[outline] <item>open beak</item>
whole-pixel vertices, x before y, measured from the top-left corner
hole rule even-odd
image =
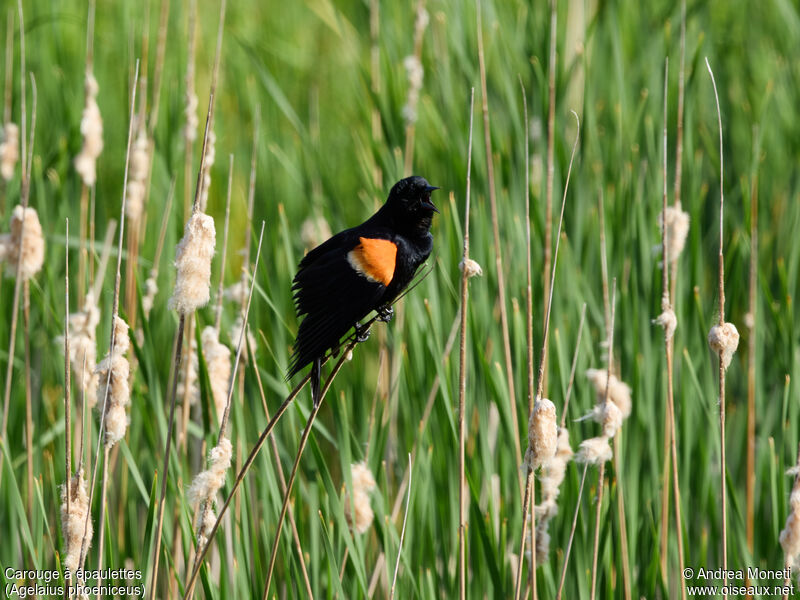
[[[428,194],[428,198],[421,200],[421,206],[428,210],[431,210],[437,213],[441,212],[435,206],[430,199],[430,193],[435,190],[440,189],[439,187],[429,185],[426,187],[426,191]]]

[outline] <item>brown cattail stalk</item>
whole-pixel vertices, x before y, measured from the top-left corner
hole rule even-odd
[[[680,211],[680,205],[676,203],[671,219],[667,202],[667,102],[668,58],[665,63],[664,86],[662,177],[662,211],[660,217],[662,244],[662,295],[661,306],[662,312],[653,322],[664,329],[664,336],[667,382],[667,394],[665,428],[665,448],[664,469],[662,477],[662,530],[661,534],[662,568],[662,576],[667,582],[667,554],[669,499],[669,466],[672,462],[672,469],[679,564],[680,573],[684,571],[684,561],[681,512],[675,429],[674,405],[673,370],[674,351],[673,338],[677,325],[677,319],[670,300],[669,267],[676,264],[688,231],[688,215]],[[677,223],[683,222],[678,215],[686,215],[685,223],[687,227],[680,238]],[[680,577],[682,599],[686,599],[685,578]]]
[[[555,162],[554,157],[554,135],[556,98],[555,94],[556,74],[557,13],[557,0],[550,0],[550,33],[548,83],[548,124],[547,147],[546,195],[545,204],[545,230],[543,266],[543,302],[547,302],[550,295],[548,276],[550,272],[552,240],[552,212]],[[542,389],[546,391],[547,358],[545,354],[544,360],[545,370],[544,368],[545,384]]]
[[[500,312],[507,385],[509,394],[509,402],[513,432],[515,455],[518,464],[522,463],[521,443],[519,437],[519,425],[517,412],[508,320],[506,307],[505,284],[499,230],[491,138],[491,134],[486,79],[486,70],[483,43],[481,1],[477,1],[477,20],[478,52],[482,99],[482,107],[484,130],[484,140],[487,165],[487,172],[494,243],[495,265],[498,281],[498,299]],[[519,480],[520,491],[522,494],[522,482]]]
[[[543,334],[542,350],[538,367],[536,401],[529,417],[528,436],[528,446],[525,456],[525,489],[523,495],[522,531],[515,587],[515,600],[520,598],[524,551],[530,506],[535,495],[533,488],[533,472],[548,458],[552,458],[556,448],[557,432],[555,417],[555,408],[552,409],[552,425],[550,421],[550,412],[548,404],[540,404],[550,401],[542,397],[544,381],[545,358],[548,341],[549,325],[558,253],[569,182],[580,133],[580,124],[577,114],[572,111],[576,121],[576,135],[572,150],[563,194],[552,268],[550,275],[550,291],[545,312],[545,323]],[[530,585],[536,598],[535,576],[536,562],[536,553],[535,522],[532,526],[531,546]],[[547,415],[548,422],[546,428],[536,421],[539,417]],[[552,441],[545,442],[543,434],[545,430]]]
[[[458,415],[459,437],[459,590],[459,597],[463,600],[466,595],[466,538],[465,534],[466,524],[465,442],[466,436],[465,426],[466,366],[466,346],[467,324],[468,290],[469,268],[467,267],[469,259],[469,222],[471,179],[472,149],[474,105],[474,88],[472,88],[470,99],[470,114],[467,155],[467,169],[463,252],[461,282],[460,339],[459,352],[459,387],[458,392],[459,410]]]
[[[722,557],[723,581],[723,590],[727,589],[727,503],[726,480],[725,421],[725,375],[733,354],[738,346],[739,335],[734,324],[725,322],[724,304],[725,300],[724,287],[723,230],[723,213],[724,205],[722,127],[721,114],[715,80],[707,57],[706,64],[710,75],[715,96],[719,129],[720,170],[719,249],[718,259],[719,269],[719,289],[718,293],[719,307],[719,315],[718,324],[712,327],[708,337],[711,348],[718,353],[719,359],[718,377],[719,381],[720,431],[721,468],[720,473],[721,500],[722,512]],[[723,598],[727,598],[727,593],[723,592]]]

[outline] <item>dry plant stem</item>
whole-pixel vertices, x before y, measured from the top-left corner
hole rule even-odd
[[[524,85],[520,74],[518,75],[523,103],[524,127],[524,157],[523,166],[525,173],[525,191],[524,195],[525,213],[526,245],[526,329],[527,355],[527,378],[528,412],[533,411],[534,395],[534,366],[533,343],[533,321],[532,288],[531,243],[530,212],[530,202],[529,133],[527,102]]]
[[[588,463],[584,463],[584,465],[579,488],[577,501],[567,545],[564,556],[564,562],[562,567],[558,590],[556,596],[556,600],[560,600],[561,598],[566,576],[567,567],[575,532],[581,503],[581,499],[585,483],[588,467]]]
[[[722,504],[722,551],[723,561],[722,568],[724,573],[723,586],[727,586],[727,511],[726,474],[725,423],[725,380],[726,370],[723,362],[722,351],[719,351],[719,380],[720,434],[721,467],[720,476],[720,481]],[[715,80],[707,56],[705,60],[711,79],[715,97],[718,118],[719,134],[720,166],[720,199],[719,222],[719,252],[718,256],[719,272],[719,318],[718,325],[724,325],[724,303],[725,299],[724,290],[723,230],[723,219],[724,197],[722,129],[721,114]],[[727,593],[723,593],[723,598],[727,598]]]
[[[465,492],[466,485],[465,478],[465,403],[466,381],[466,346],[467,324],[468,294],[468,277],[466,263],[469,258],[469,216],[470,206],[472,143],[473,131],[474,101],[474,86],[470,96],[470,115],[467,156],[468,154],[467,167],[465,211],[464,224],[463,259],[464,268],[461,273],[461,300],[460,323],[459,366],[459,382],[458,395],[459,409],[458,416],[459,438],[459,530],[458,534],[459,546],[459,597],[463,600],[466,594],[466,542],[465,531],[466,527]],[[394,591],[394,583],[392,589],[392,596]]]
[[[571,366],[570,373],[561,420],[560,425],[561,429],[565,427],[569,403],[573,386],[582,335],[583,327],[585,322],[586,308],[586,303],[584,302],[582,307],[577,336],[576,343]]]
[[[394,572],[392,584],[390,592],[390,600],[393,600],[395,596],[396,582],[400,564],[400,559],[404,538],[410,504],[411,490],[411,482],[412,464],[411,453],[408,454],[409,466],[408,472],[409,476],[408,494],[406,502],[406,507],[403,522]],[[472,93],[474,97],[474,87]]]
[[[565,183],[560,213],[559,223],[550,278],[549,296],[546,307],[543,334],[542,350],[538,368],[536,398],[542,397],[544,380],[543,380],[547,350],[549,330],[549,325],[552,303],[555,274],[566,200],[573,162],[580,134],[580,123],[577,115],[573,110],[572,113],[576,120],[576,135],[572,150]],[[515,588],[515,600],[520,598],[524,551],[531,502],[535,496],[533,486],[534,475],[530,464],[526,464],[525,486],[523,496],[522,532],[520,546]],[[535,523],[531,523],[531,570],[535,573],[532,577],[531,587],[536,597],[535,578],[536,551],[535,546]]]
[[[65,315],[64,352],[65,352],[65,396],[64,400],[65,414],[65,462],[66,508],[66,513],[70,515],[70,501],[71,457],[71,422],[70,424],[71,410],[70,382],[69,345],[69,257],[68,253],[69,247],[69,220],[67,217],[65,225]]]
[[[119,300],[121,273],[122,245],[124,234],[128,172],[133,133],[133,127],[139,69],[139,60],[137,59],[135,65],[134,77],[131,89],[131,96],[127,142],[120,214],[120,229],[118,239],[118,245],[117,262],[110,329],[109,357],[112,353],[115,345],[115,321],[119,308]],[[105,446],[104,442],[105,424],[112,369],[109,368],[107,378],[98,434],[98,442],[89,491],[89,508],[92,504],[101,447]],[[84,524],[84,532],[81,543],[81,550],[79,566],[83,565],[87,552],[86,538],[88,522],[92,511],[88,510]],[[100,510],[101,520],[105,510],[105,484],[104,486]],[[99,549],[103,544],[103,528],[101,523]],[[103,463],[105,472],[108,455],[107,451]],[[102,562],[102,556],[98,559]],[[106,479],[104,474],[104,484]]]
[[[532,413],[534,406],[534,367],[533,342],[532,274],[531,257],[529,162],[529,132],[526,95],[520,75],[519,80],[522,94],[524,118],[524,161],[523,165],[525,172],[525,192],[524,196],[525,204],[526,250],[526,315],[527,379],[528,413]],[[534,600],[537,596],[535,574],[535,527],[531,527],[531,538],[530,543],[532,550],[532,557],[529,572],[529,585],[533,592]],[[535,495],[532,490],[531,494],[529,511],[533,514],[535,501]]]
[[[747,468],[746,491],[746,530],[748,549],[753,553],[754,531],[755,454],[755,431],[756,413],[755,409],[756,349],[756,330],[755,326],[757,309],[757,299],[756,295],[758,259],[758,177],[757,168],[760,151],[758,140],[758,129],[756,125],[753,129],[754,145],[754,171],[751,181],[751,200],[750,204],[751,232],[751,246],[749,270],[749,291],[748,312],[750,319],[748,337],[748,345],[747,424]]]
[[[667,401],[665,405],[664,424],[663,460],[661,498],[660,557],[660,565],[663,585],[668,585],[668,556],[670,479],[669,475],[671,462],[670,445],[670,439],[673,435],[671,415],[673,411],[672,404],[672,397],[668,390],[671,386],[671,380],[668,385]],[[670,261],[666,239],[667,177],[667,114],[668,68],[668,56],[665,60],[663,96],[662,163],[662,201],[661,224],[662,276],[662,291],[661,310],[666,310],[665,304],[669,302],[669,281],[668,277]],[[668,355],[670,351],[670,339],[665,326],[665,350]],[[671,379],[671,373],[669,367],[667,378]],[[672,361],[667,358],[668,367]]]
[[[300,539],[291,502],[288,508],[288,517],[293,539],[300,564],[303,580],[308,598],[313,598],[313,593]],[[275,437],[271,435],[270,440],[271,450],[276,467],[281,493],[285,494],[287,489],[285,475],[280,459],[280,455]],[[262,382],[258,368],[254,367],[254,372],[263,406],[267,420],[270,421],[270,415],[267,407],[265,395]],[[340,574],[340,580],[342,579],[347,557],[347,550],[343,559]],[[250,346],[249,342],[245,341],[248,347],[248,352],[252,355],[255,349]]]
[[[599,466],[598,487],[595,516],[595,528],[593,544],[591,586],[590,599],[594,600],[596,596],[597,565],[599,552],[599,537],[601,510],[603,495],[605,467],[605,461]]]
[[[208,534],[208,540],[202,551],[197,554],[195,566],[185,586],[184,600],[190,598],[193,592],[193,587],[203,560],[208,551],[212,540],[235,494],[264,443],[287,408],[309,381],[310,374],[303,378],[286,398],[272,417],[258,439],[239,472],[231,490],[219,512],[214,526]]]
[[[250,170],[249,179],[247,212],[247,216],[244,240],[245,238],[244,257],[242,271],[244,277],[250,268],[250,247],[251,227],[254,203],[257,169],[258,144],[261,114],[259,105],[256,110],[254,120]],[[245,306],[242,306],[243,311]]]
[[[498,299],[500,307],[500,311],[507,385],[509,393],[509,401],[514,437],[515,456],[517,464],[521,464],[522,458],[513,371],[511,355],[509,328],[506,306],[505,287],[499,230],[491,140],[491,134],[488,103],[482,29],[481,2],[477,0],[477,11],[478,52],[481,87],[485,150],[487,162],[487,173],[494,243],[495,263],[498,281]]]
[[[268,597],[272,577],[277,556],[277,549],[279,544],[283,522],[285,518],[289,500],[300,459],[312,429],[315,418],[335,377],[346,360],[348,353],[353,350],[357,342],[354,338],[345,348],[320,393],[319,401],[312,409],[302,435],[293,467],[287,485],[287,489],[283,499],[283,503],[277,526],[272,548],[266,583],[262,597],[264,599]]]
[[[677,121],[676,148],[676,157],[673,206],[678,206],[681,201],[682,169],[683,139],[685,86],[685,50],[686,28],[686,0],[681,0],[680,52],[680,60],[678,78]],[[670,276],[670,303],[674,307],[675,302],[677,270],[677,261],[672,262]]]
[[[554,173],[554,141],[555,107],[556,52],[557,30],[557,0],[550,0],[550,35],[548,81],[548,124],[547,157],[546,192],[545,221],[544,259],[543,269],[544,289],[543,302],[547,302],[550,293],[548,277],[550,271],[552,239],[552,216]],[[546,384],[542,389],[546,389]]]
[[[229,229],[230,209],[233,175],[234,156],[230,153],[229,158],[229,171],[227,191],[222,253],[220,264],[220,271],[215,310],[215,328],[218,333],[220,329],[222,310],[223,286],[227,252],[227,246]]]

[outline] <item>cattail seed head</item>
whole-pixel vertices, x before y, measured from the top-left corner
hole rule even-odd
[[[558,508],[556,502],[560,492],[560,486],[565,476],[566,467],[573,455],[569,442],[569,435],[566,428],[559,428],[558,432],[556,453],[550,460],[544,463],[540,479],[542,502],[536,509],[537,515],[541,515],[544,520],[552,519],[557,513]],[[546,523],[543,527],[546,531]]]
[[[102,118],[96,100],[99,89],[97,82],[92,73],[87,72],[85,82],[85,104],[80,125],[80,130],[83,137],[83,145],[81,151],[75,160],[75,168],[83,180],[84,184],[89,187],[93,186],[96,180],[96,161],[103,149],[103,127]]]
[[[233,302],[239,305],[243,305],[248,296],[249,289],[246,282],[244,280],[240,280],[224,289],[223,296],[225,299]]]
[[[19,128],[15,123],[7,122],[3,128],[2,142],[0,142],[0,175],[4,180],[9,181],[13,176],[16,164],[19,159]]]
[[[348,493],[345,496],[344,505],[346,512],[345,516],[352,529],[361,534],[365,533],[369,529],[374,517],[369,498],[369,493],[376,488],[376,483],[372,473],[364,462],[351,464],[351,477],[353,493],[352,502]]]
[[[89,511],[89,499],[87,491],[87,483],[84,477],[84,471],[81,467],[70,479],[69,488],[70,492],[69,505],[69,512],[67,512],[67,485],[61,487],[61,515],[62,533],[64,541],[64,555],[63,564],[67,570],[74,572],[80,567],[79,563],[84,530],[86,531],[86,548],[90,546],[93,533],[93,526],[91,517],[87,518]]]
[[[548,398],[538,398],[535,403],[529,420],[528,445],[525,457],[525,461],[530,469],[534,470],[553,458],[557,450],[558,428],[556,422],[556,411],[555,406]]]
[[[215,243],[215,230],[213,218],[197,210],[190,218],[185,227],[185,232],[176,249],[175,265],[177,270],[176,282],[173,295],[169,302],[169,307],[175,309],[179,314],[186,315],[209,302],[210,292],[211,260],[214,253]]]
[[[146,192],[146,185],[149,163],[149,146],[144,123],[140,123],[137,136],[132,148],[129,166],[129,174],[126,195],[126,215],[131,221],[138,222],[141,218],[144,208],[144,203]]]
[[[207,534],[214,526],[216,519],[213,509],[213,504],[218,491],[225,482],[226,472],[230,467],[232,458],[232,445],[228,437],[222,437],[218,445],[211,449],[209,456],[209,464],[207,469],[199,473],[194,479],[187,493],[187,498],[191,507],[201,506],[205,503],[204,510],[198,514],[198,520],[196,524],[198,545],[201,549],[207,542]]]
[[[144,287],[145,288],[145,292],[142,298],[142,307],[146,316],[149,316],[153,306],[155,297],[158,292],[158,287],[156,278],[151,270],[150,276],[146,279]]]
[[[107,397],[107,405],[105,419],[105,445],[109,448],[124,437],[129,421],[126,409],[130,402],[130,390],[129,385],[130,367],[128,359],[124,356],[130,347],[130,341],[128,335],[128,326],[122,318],[115,316],[114,321],[114,345],[110,353],[97,365],[98,383],[97,397],[99,406],[103,407]]]
[[[729,367],[733,355],[737,350],[740,336],[736,327],[731,322],[727,322],[720,325],[714,325],[711,329],[708,335],[708,342],[711,348],[714,352],[721,353],[721,359],[725,370]]]
[[[226,407],[231,373],[230,349],[219,342],[219,332],[212,326],[207,326],[203,331],[201,336],[203,353],[207,366],[212,395],[214,400],[218,420],[221,422]]]
[[[609,440],[606,436],[602,436],[587,439],[581,442],[576,457],[576,462],[594,465],[598,465],[611,459],[613,454],[609,444]]]
[[[653,320],[653,323],[660,326],[664,329],[666,339],[669,340],[673,338],[677,325],[677,318],[675,313],[669,305],[662,307],[663,311],[657,318]]]
[[[45,244],[42,228],[36,210],[30,207],[23,209],[22,205],[17,205],[13,210],[10,223],[10,233],[0,237],[0,259],[7,261],[6,270],[7,275],[14,277],[17,273],[17,263],[21,253],[21,260],[19,264],[19,275],[24,282],[34,276],[43,267]],[[24,219],[24,232],[23,229],[23,217]]]
[[[670,263],[675,263],[678,259],[684,248],[689,229],[689,214],[683,211],[679,202],[672,206],[668,206],[665,213],[661,212],[658,217],[658,224],[660,229],[666,213],[665,231],[666,235],[667,255]]]
[[[99,376],[95,371],[96,367],[96,328],[100,319],[100,313],[94,297],[94,293],[90,290],[85,297],[82,309],[69,315],[70,357],[71,367],[80,386],[86,393],[86,400],[90,409],[96,405]],[[58,338],[59,344],[63,344],[63,338]]]
[[[631,388],[612,374],[606,387],[607,379],[607,371],[604,369],[587,369],[586,375],[595,390],[598,403],[603,403],[605,396],[607,386],[608,390],[609,399],[620,409],[623,419],[627,418],[630,414],[632,409]]]
[[[621,427],[623,419],[621,411],[614,402],[609,401],[597,405],[594,412],[597,421],[602,424],[603,430],[603,436],[611,438],[616,434],[617,430]]]
[[[467,278],[478,276],[482,276],[483,272],[481,266],[475,261],[471,259],[462,260],[459,264],[459,268],[462,272],[466,271]]]
[[[222,437],[218,445],[209,450],[208,468],[196,475],[187,493],[187,499],[190,505],[195,507],[204,501],[213,501],[214,497],[225,481],[226,471],[230,468],[232,457],[232,442],[226,437]]]

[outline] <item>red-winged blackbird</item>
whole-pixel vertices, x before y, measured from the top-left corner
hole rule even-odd
[[[337,348],[347,332],[355,326],[359,336],[358,323],[374,309],[381,320],[388,321],[392,314],[391,304],[412,280],[418,268],[432,252],[433,240],[430,230],[433,213],[438,211],[430,199],[431,192],[439,188],[430,185],[423,177],[413,176],[401,180],[392,187],[386,202],[371,218],[356,227],[340,232],[306,254],[293,281],[294,299],[298,317],[305,316],[299,327],[288,372],[288,379],[312,362],[312,396],[317,403],[321,362],[327,351]]]

